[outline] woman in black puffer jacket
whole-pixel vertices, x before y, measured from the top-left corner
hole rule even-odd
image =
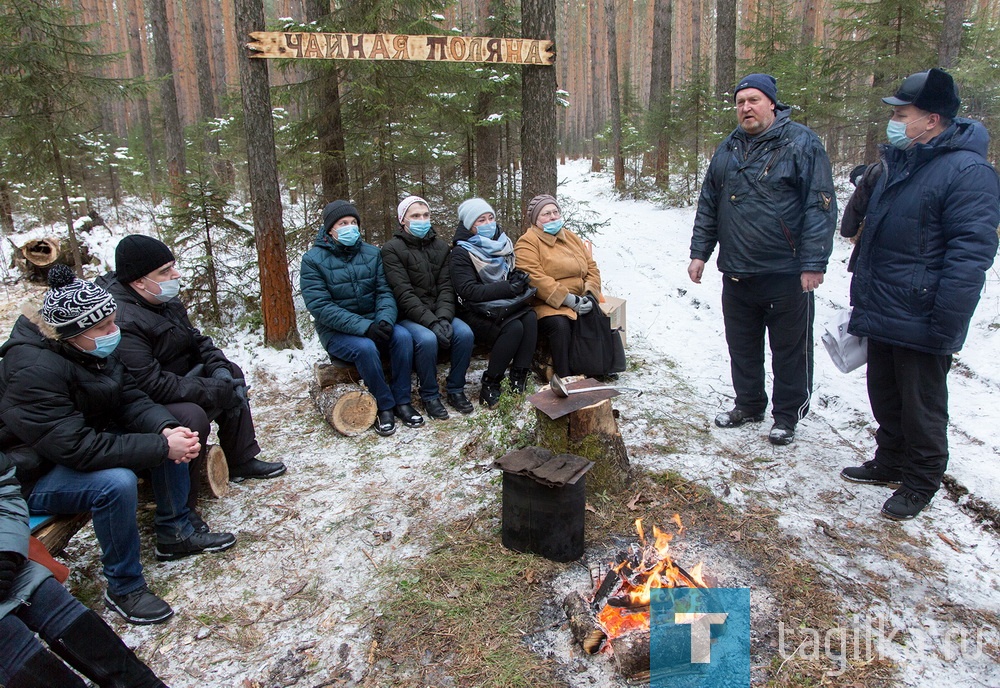
[[[480,403],[488,407],[495,407],[501,392],[501,382],[509,365],[511,389],[518,394],[524,394],[527,377],[537,340],[537,320],[530,303],[535,289],[529,288],[527,274],[516,269],[512,243],[497,225],[493,208],[482,198],[470,198],[458,207],[459,222],[453,241],[451,260],[451,281],[459,302],[459,315],[474,331],[476,342],[491,347],[488,367],[483,376]]]

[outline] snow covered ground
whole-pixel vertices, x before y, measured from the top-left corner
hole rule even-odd
[[[863,370],[841,375],[817,341],[814,397],[811,415],[800,424],[794,445],[774,448],[765,439],[770,423],[722,431],[710,423],[717,411],[731,407],[729,367],[720,306],[721,278],[711,262],[702,285],[691,284],[686,273],[693,208],[663,209],[646,202],[616,200],[607,175],[591,175],[584,161],[560,167],[559,198],[572,199],[611,222],[591,239],[607,293],[627,299],[630,369],[622,383],[646,390],[642,396],[623,395],[615,400],[626,445],[674,448],[632,455],[639,466],[677,471],[733,503],[762,502],[781,512],[781,525],[856,611],[855,623],[883,625],[875,649],[899,663],[901,686],[998,686],[996,615],[1000,612],[1000,549],[995,535],[963,507],[973,496],[1000,507],[1000,407],[991,401],[1000,386],[1000,274],[992,270],[968,340],[951,375],[951,475],[972,494],[955,501],[940,493],[930,509],[912,522],[897,525],[877,515],[889,490],[846,484],[837,473],[870,457],[874,444]],[[324,356],[314,336],[301,351],[276,351],[261,347],[257,333],[227,333],[226,351],[251,374],[254,411],[265,453],[289,463],[286,477],[235,486],[229,497],[206,505],[205,516],[214,527],[236,532],[240,545],[222,555],[146,566],[152,587],[174,606],[178,615],[166,626],[131,628],[104,614],[174,688],[189,686],[351,685],[362,677],[371,651],[371,626],[392,569],[422,555],[433,526],[472,511],[498,496],[495,473],[463,457],[462,446],[490,420],[485,411],[416,429],[400,428],[393,437],[340,438],[318,417],[306,392],[313,364]],[[848,303],[847,242],[838,236],[826,281],[817,292],[817,329]],[[86,535],[74,539],[69,551],[73,584],[96,595],[104,592],[94,542]],[[132,231],[152,232],[147,222],[138,220],[95,239],[91,253],[109,261],[117,236]],[[697,430],[681,437],[668,437],[658,420],[670,416]],[[9,305],[37,292],[17,286],[6,289]],[[790,654],[807,636],[796,628],[783,648]],[[594,685],[586,673],[566,674],[571,685]],[[476,392],[479,371],[469,373],[470,392]],[[957,643],[961,632],[969,639],[964,649]],[[451,226],[451,214],[436,221]]]

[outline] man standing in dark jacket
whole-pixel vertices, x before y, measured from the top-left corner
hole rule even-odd
[[[258,459],[261,449],[256,440],[243,371],[191,323],[186,308],[178,297],[180,283],[173,253],[163,242],[145,235],[129,235],[120,240],[115,253],[115,270],[97,281],[114,296],[119,308],[117,322],[123,335],[117,353],[141,389],[156,402],[165,406],[182,424],[191,428],[207,439],[212,421],[217,422],[219,442],[227,461],[230,479],[237,482],[250,478],[274,478],[286,472],[283,462],[269,462]],[[197,504],[199,464],[204,460],[206,448],[203,442],[201,453],[192,464],[192,490],[189,506],[193,511]],[[207,529],[200,517],[194,512],[196,527]]]
[[[49,287],[40,310],[28,310],[16,321],[9,340],[0,347],[0,448],[13,460],[29,507],[34,513],[53,514],[91,513],[108,584],[105,604],[134,624],[162,623],[173,614],[168,604],[149,591],[142,574],[137,516],[137,478],[134,471],[149,470],[156,503],[155,522],[157,559],[170,560],[202,552],[224,551],[236,543],[230,533],[195,533],[188,516],[188,463],[200,450],[199,437],[141,391],[113,353],[121,336],[115,323],[116,305],[110,294],[97,285],[78,279],[66,265],[56,265],[49,271]]]
[[[791,444],[797,423],[808,411],[812,387],[814,291],[822,282],[831,250],[837,215],[830,161],[820,141],[810,129],[789,119],[789,107],[778,101],[776,80],[768,74],[751,74],[741,80],[734,91],[739,127],[716,149],[700,193],[691,247],[690,279],[700,284],[706,263],[718,243],[718,266],[723,275],[722,305],[736,399],[734,409],[719,414],[714,421],[718,427],[731,428],[763,420],[768,400],[765,388],[764,335],[768,331],[772,355],[774,423],[768,437],[773,445]]]
[[[933,68],[905,78],[895,95],[882,100],[893,108],[887,128],[888,146],[883,146],[885,169],[874,189],[865,218],[851,289],[853,309],[849,332],[868,339],[867,385],[873,414],[878,424],[875,457],[861,466],[845,468],[841,477],[852,482],[899,487],[882,507],[881,514],[893,520],[913,519],[929,502],[939,488],[948,462],[947,427],[947,377],[953,354],[962,348],[985,280],[998,248],[997,226],[1000,221],[1000,179],[985,157],[990,138],[980,122],[956,117],[961,100],[951,75]]]

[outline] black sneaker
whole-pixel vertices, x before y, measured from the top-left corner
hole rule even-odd
[[[844,479],[851,482],[881,486],[887,486],[895,489],[900,487],[902,476],[900,472],[884,468],[873,459],[866,462],[861,466],[844,468],[839,475]]]
[[[783,446],[790,444],[794,441],[795,435],[794,429],[775,423],[772,427],[769,433],[768,438],[772,445]]]
[[[715,419],[715,425],[721,428],[734,428],[739,427],[748,422],[758,423],[763,421],[764,417],[764,412],[753,414],[749,414],[739,409],[734,409],[718,414]]]
[[[410,403],[398,405],[394,407],[393,411],[396,417],[400,419],[406,427],[418,427],[424,424],[424,418],[415,410]]]
[[[155,550],[155,556],[158,561],[170,561],[201,553],[213,553],[225,551],[235,545],[236,537],[230,533],[213,533],[195,533],[186,539],[176,543],[157,543]]]
[[[448,418],[449,414],[439,397],[434,399],[423,400],[423,406],[430,417],[437,420],[443,420]]]
[[[471,413],[474,411],[474,407],[463,391],[456,393],[449,393],[447,396],[447,401],[449,405],[462,414],[466,415]]]
[[[383,437],[392,435],[396,430],[394,413],[392,409],[378,410],[376,419],[372,426],[376,433]]]
[[[928,499],[904,487],[900,487],[884,504],[881,510],[881,515],[889,519],[897,521],[911,520],[930,503]]]
[[[144,584],[141,588],[126,594],[118,595],[109,591],[105,592],[104,600],[107,608],[119,614],[129,623],[141,625],[163,623],[174,614],[172,608],[164,601],[151,592]]]
[[[281,462],[267,462],[254,458],[243,463],[229,467],[229,476],[231,481],[236,482],[241,482],[247,479],[270,479],[281,475],[285,473],[287,469],[285,465]]]

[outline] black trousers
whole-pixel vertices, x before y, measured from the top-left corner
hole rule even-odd
[[[554,373],[560,377],[566,377],[572,374],[569,361],[569,353],[571,334],[571,323],[570,318],[560,315],[552,315],[538,319],[538,327],[539,335],[548,341],[553,362]]]
[[[219,444],[226,456],[227,464],[231,467],[247,462],[256,457],[261,451],[255,436],[255,431],[249,407],[245,405],[234,411],[224,411],[212,408],[206,410],[193,402],[179,402],[164,405],[181,425],[199,433],[202,448],[198,456],[190,462],[191,485],[188,506],[192,508],[196,507],[201,485],[201,471],[206,458],[208,437],[211,429],[210,422],[214,420],[217,424]]]
[[[948,462],[947,426],[948,422],[948,401],[947,378],[953,356],[929,354],[902,347],[869,340],[868,345],[867,383],[872,412],[877,422],[875,460],[884,467],[902,472],[902,485],[929,500],[938,490]]]
[[[530,369],[536,345],[538,330],[537,320],[534,310],[529,308],[521,315],[512,319],[504,324],[491,349],[486,373],[493,379],[501,378],[509,366],[516,368]]]
[[[802,292],[800,274],[788,275],[764,275],[737,279],[723,275],[722,305],[726,335],[731,361],[732,380],[736,395],[735,408],[752,415],[763,412],[769,402],[765,387],[764,350],[765,330],[768,336],[772,357],[773,391],[773,415],[775,423],[794,429],[797,423],[808,412],[813,380],[813,340],[814,294]]]

